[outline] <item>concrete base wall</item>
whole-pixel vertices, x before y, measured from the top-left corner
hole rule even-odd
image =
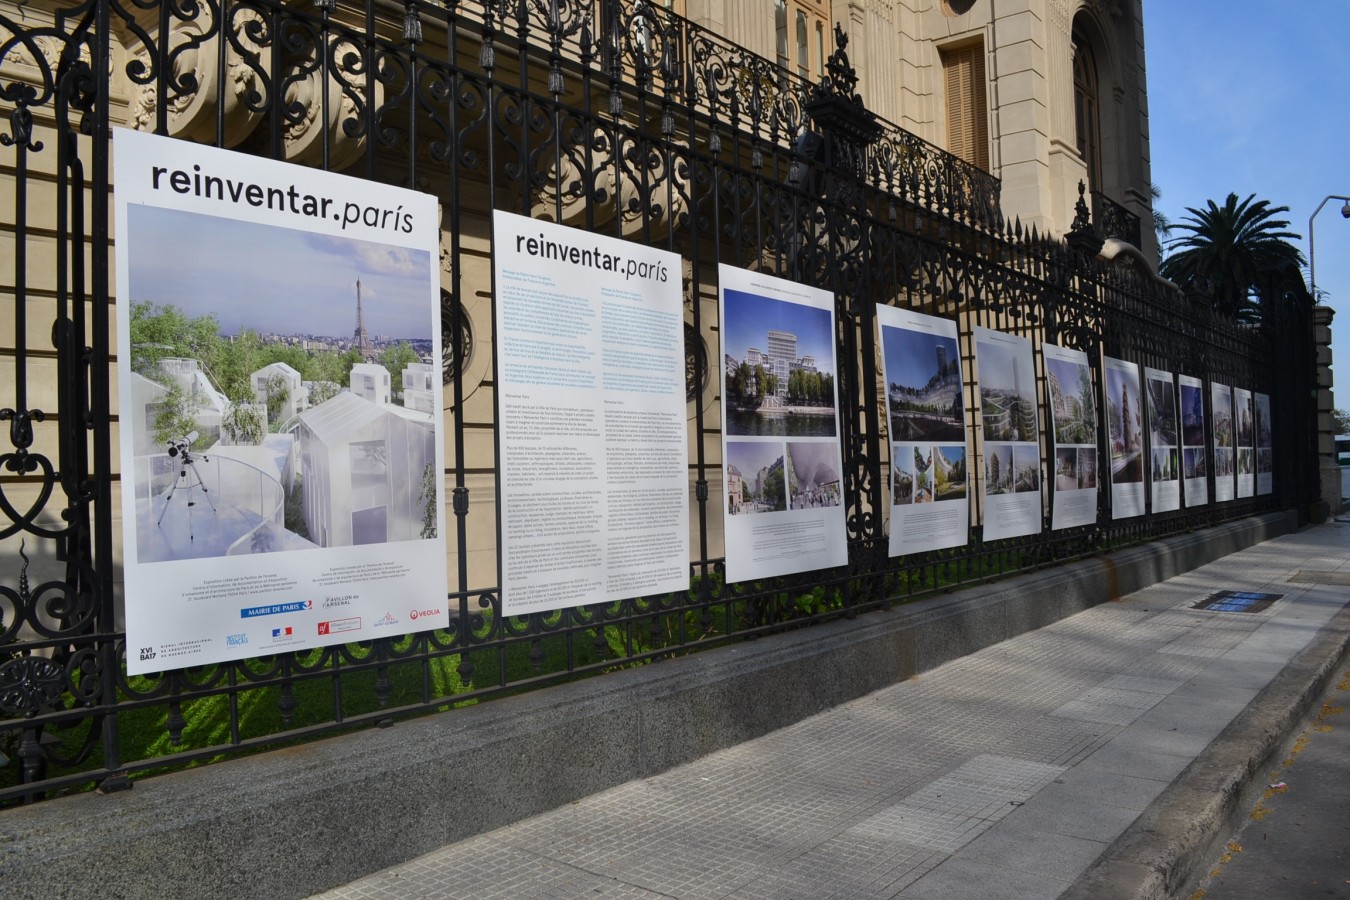
[[[354,734],[137,782],[135,790],[109,795],[84,794],[0,813],[0,895],[8,897],[303,897],[630,780],[647,776],[779,728],[962,656],[1293,530],[1294,515],[1279,514],[1246,520],[860,617],[796,631]]]

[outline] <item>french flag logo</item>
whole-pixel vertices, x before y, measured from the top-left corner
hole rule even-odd
[[[281,628],[276,628],[272,629],[272,636],[275,638],[287,636],[291,636],[293,633],[293,628],[289,626]]]

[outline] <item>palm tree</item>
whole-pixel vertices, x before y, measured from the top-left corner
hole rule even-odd
[[[1150,181],[1149,186],[1151,197],[1151,210],[1153,226],[1158,242],[1158,252],[1161,261],[1164,243],[1173,229],[1173,224],[1169,217],[1159,208],[1162,193],[1160,188]]]
[[[1239,203],[1236,193],[1230,193],[1221,208],[1210,199],[1205,210],[1186,208],[1190,216],[1172,225],[1174,230],[1189,232],[1186,236],[1174,239],[1168,245],[1169,254],[1160,267],[1161,274],[1191,293],[1208,298],[1216,311],[1231,317],[1250,315],[1250,294],[1265,272],[1288,264],[1303,265],[1303,254],[1289,241],[1301,239],[1300,235],[1287,231],[1289,221],[1275,218],[1277,214],[1289,211],[1287,206],[1271,207],[1266,200],[1256,201],[1254,193]]]

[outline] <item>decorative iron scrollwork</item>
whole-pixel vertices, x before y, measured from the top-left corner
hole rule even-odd
[[[67,688],[64,667],[47,658],[38,656],[21,656],[0,664],[0,711],[26,716],[31,716],[53,707]]]

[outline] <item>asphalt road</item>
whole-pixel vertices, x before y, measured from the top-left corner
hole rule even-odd
[[[1214,861],[1209,885],[1192,896],[1191,900],[1303,900],[1350,897],[1350,712],[1350,667],[1346,667],[1329,688],[1312,717],[1286,749],[1278,768],[1267,773],[1269,785],[1222,858]]]

